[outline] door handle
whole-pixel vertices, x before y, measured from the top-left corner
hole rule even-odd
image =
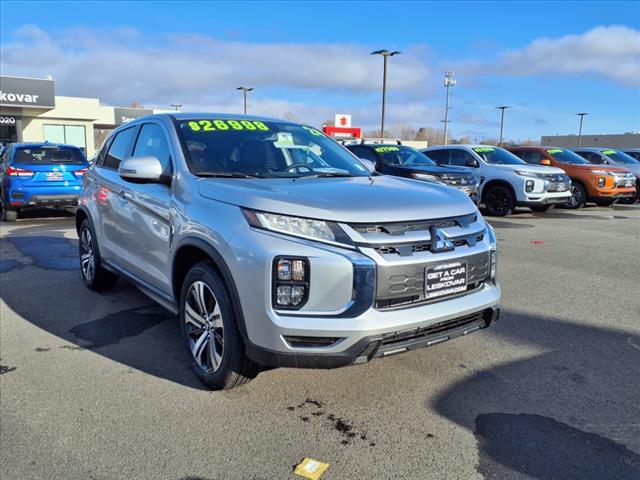
[[[130,193],[123,190],[119,192],[119,197],[124,200],[131,200],[133,197],[134,196]]]

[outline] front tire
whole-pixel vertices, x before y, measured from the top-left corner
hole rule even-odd
[[[515,209],[515,199],[510,189],[505,186],[499,185],[490,188],[486,193],[484,202],[486,207],[487,213],[492,216],[496,216],[500,217],[509,215]]]
[[[571,196],[568,202],[564,206],[564,208],[571,209],[578,209],[584,206],[585,202],[586,204],[587,194],[585,188],[579,183],[572,183],[571,190]]]
[[[185,345],[191,357],[192,368],[201,381],[214,390],[222,390],[234,388],[248,382],[258,374],[260,367],[246,356],[244,344],[237,325],[237,320],[229,294],[223,280],[210,262],[201,262],[192,267],[187,274],[181,288],[180,318],[181,328]]]
[[[85,284],[90,289],[99,292],[111,290],[117,282],[119,277],[103,268],[101,264],[101,259],[95,233],[89,220],[86,217],[81,224],[79,236],[79,251],[81,274]]]

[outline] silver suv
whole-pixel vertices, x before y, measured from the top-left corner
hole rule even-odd
[[[214,390],[235,387],[256,376],[261,365],[313,368],[331,368],[360,363],[436,343],[486,327],[498,318],[500,291],[496,278],[496,238],[467,194],[443,185],[371,174],[351,153],[313,127],[258,117],[219,115],[166,114],[142,117],[113,131],[86,175],[76,220],[83,280],[91,290],[109,290],[120,275],[131,280],[146,294],[179,316],[183,337],[197,376]]]

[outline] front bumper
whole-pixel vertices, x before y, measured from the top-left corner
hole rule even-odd
[[[549,192],[542,194],[532,194],[525,196],[525,199],[517,202],[517,206],[529,206],[552,205],[567,203],[571,197],[571,191],[566,191],[564,192]]]
[[[247,226],[237,232],[225,255],[238,291],[247,333],[245,340],[248,355],[257,362],[265,365],[313,368],[328,368],[352,364],[432,344],[488,326],[497,316],[493,313],[499,309],[500,291],[498,284],[488,278],[487,264],[479,264],[479,260],[489,261],[490,240],[486,236],[471,245],[457,246],[455,251],[434,254],[422,251],[408,256],[376,253],[373,248],[357,251],[312,242],[254,229]],[[469,264],[468,282],[469,290],[437,301],[428,301],[419,297],[410,305],[379,306],[377,300],[387,300],[389,284],[397,287],[402,276],[403,294],[415,296],[414,287],[424,282],[425,267],[433,263],[447,262],[464,258]],[[310,263],[310,288],[308,302],[299,310],[276,310],[272,303],[272,260],[278,256],[307,257]],[[479,221],[470,225],[470,231],[485,223]],[[476,281],[477,275],[486,276]],[[397,269],[404,264],[405,271]]]
[[[362,338],[345,350],[334,353],[312,353],[275,351],[260,347],[250,342],[246,344],[247,355],[254,361],[263,365],[275,367],[308,368],[336,368],[351,365],[365,363],[374,359],[384,357],[434,345],[457,337],[466,335],[487,327],[499,319],[500,309],[496,307],[490,307],[484,310],[427,326],[368,336]]]

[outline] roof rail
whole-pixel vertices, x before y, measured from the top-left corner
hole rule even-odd
[[[362,138],[360,142],[362,144],[371,143],[375,144],[390,143],[394,143],[398,145],[402,145],[402,143],[400,139],[394,138],[395,139],[387,138]]]

